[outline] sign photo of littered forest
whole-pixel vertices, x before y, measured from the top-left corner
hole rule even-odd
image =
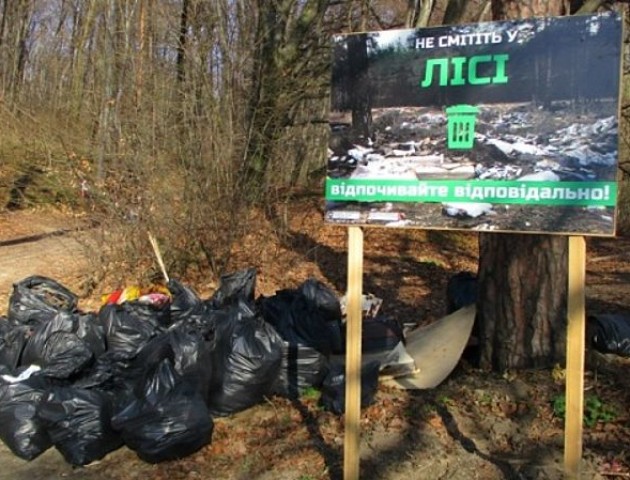
[[[327,223],[350,225],[370,225],[413,228],[571,234],[608,236],[615,235],[617,188],[619,94],[621,69],[622,18],[616,13],[544,18],[453,26],[340,35],[333,38],[333,57],[330,119],[331,130],[325,194]]]

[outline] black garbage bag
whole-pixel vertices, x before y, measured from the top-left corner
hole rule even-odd
[[[47,339],[55,332],[66,332],[71,333],[74,329],[74,316],[70,313],[62,312],[58,312],[46,321],[32,327],[32,332],[22,354],[22,359],[21,364],[27,366],[33,364],[41,365],[40,364]]]
[[[75,314],[64,312],[58,312],[53,318],[36,326],[32,335],[28,340],[24,348],[20,362],[22,366],[39,365],[42,369],[41,374],[55,379],[66,379],[79,372],[93,361],[94,355],[90,346],[75,334]]]
[[[78,297],[63,285],[52,279],[41,276],[30,276],[13,285],[13,290],[9,300],[8,317],[11,321],[23,324],[35,325],[48,320],[60,312],[73,312],[77,311]]]
[[[336,414],[343,414],[345,411],[345,399],[346,383],[345,366],[340,364],[332,364],[328,374],[324,380],[321,391],[320,404],[322,407]],[[363,365],[361,371],[361,398],[360,402],[361,408],[365,408],[373,403],[378,387],[378,383],[380,367],[380,362],[376,361],[372,361]]]
[[[181,284],[177,281],[171,280],[168,285],[172,298],[170,305],[172,324],[169,330],[182,330],[194,331],[205,339],[210,341],[214,336],[217,322],[221,322],[227,314],[224,310],[214,309],[210,303],[200,299],[196,292],[190,288]]]
[[[41,374],[45,376],[57,379],[68,379],[82,370],[93,361],[93,354],[88,345],[79,338],[76,334],[67,332],[54,332],[47,338],[42,355],[42,360],[40,364],[42,368]]]
[[[307,346],[304,339],[301,338],[294,327],[293,309],[293,304],[299,294],[297,290],[292,289],[278,290],[273,296],[267,297],[261,297],[258,302],[259,310],[265,321],[273,326],[284,341],[293,346]]]
[[[593,348],[602,353],[610,353],[625,357],[630,357],[630,315],[618,314],[599,314],[587,316],[587,329],[589,341]]]
[[[171,318],[170,303],[169,301],[163,301],[153,302],[148,300],[141,299],[126,301],[118,305],[129,314],[138,320],[145,320],[164,328],[168,328],[172,322]]]
[[[309,278],[300,285],[299,291],[309,307],[317,312],[324,322],[339,322],[342,316],[341,305],[339,300],[334,292],[321,282],[313,278]]]
[[[210,442],[214,425],[203,398],[195,387],[181,378],[177,373],[171,359],[165,358],[154,367],[149,369],[137,388],[134,397],[126,407],[112,417],[112,427],[120,433],[125,444],[137,453],[140,458],[150,463],[154,463],[181,458],[191,454]]]
[[[256,268],[249,268],[221,276],[219,286],[208,302],[214,309],[222,309],[243,302],[252,305],[255,298],[256,272]]]
[[[213,347],[213,329],[197,323],[190,324],[182,319],[165,330],[150,321],[138,321],[132,319],[128,329],[121,331],[118,324],[114,325],[113,338],[120,342],[120,347],[111,348],[96,358],[95,362],[83,372],[80,378],[75,378],[73,384],[82,388],[96,388],[116,393],[123,398],[132,392],[148,367],[156,364],[165,357],[173,361],[179,374],[197,381],[200,389],[207,388],[208,380],[203,380],[213,373],[209,366],[210,351]],[[129,318],[116,312],[124,309],[108,309],[115,322]],[[126,335],[131,341],[125,345]],[[139,326],[139,330],[132,329]]]
[[[277,290],[273,296],[267,297],[261,296],[257,301],[258,310],[266,322],[270,323],[276,330],[283,340],[292,345],[304,344],[302,339],[298,336],[293,325],[292,306],[294,301],[298,294],[296,290],[292,289]]]
[[[0,365],[7,367],[12,374],[20,364],[21,356],[24,348],[31,334],[31,328],[25,325],[15,324],[3,318],[0,321]]]
[[[0,438],[15,455],[25,460],[33,460],[53,445],[44,424],[37,416],[37,409],[50,384],[40,377],[32,377],[17,383],[4,383],[0,378]]]
[[[162,331],[159,318],[148,313],[147,306],[134,302],[126,302],[120,305],[114,304],[103,305],[98,313],[99,319],[103,327],[106,339],[108,351],[114,351],[130,358],[135,356],[142,347],[152,338]]]
[[[261,402],[266,394],[270,393],[271,388],[276,380],[281,365],[283,341],[274,328],[251,310],[247,304],[242,302],[230,309],[230,315],[222,322],[217,324],[212,361],[213,372],[208,401],[210,413],[214,416],[225,416],[248,408]]]
[[[191,288],[174,279],[170,279],[167,285],[167,287],[171,295],[170,310],[171,322],[176,323],[181,320],[184,320],[193,316],[202,314],[204,310],[204,303],[195,291]]]
[[[343,352],[341,305],[334,293],[322,283],[315,279],[308,279],[297,289],[293,290],[289,289],[276,292],[275,296],[263,298],[259,302],[262,314],[266,321],[273,325],[284,340],[293,345],[301,345],[313,348],[327,356],[334,352]]]
[[[463,271],[457,273],[450,278],[447,283],[447,314],[452,313],[462,308],[476,303],[478,295],[478,281],[476,275],[468,271]]]
[[[298,398],[306,390],[312,387],[317,388],[321,387],[323,381],[328,371],[328,360],[326,356],[313,348],[299,345],[292,345],[287,342],[283,342],[282,351],[282,360],[279,371],[278,376],[271,389],[271,393],[290,398]]]
[[[98,390],[89,390],[66,386],[51,388],[42,399],[37,410],[37,415],[41,420],[46,429],[53,444],[68,463],[77,466],[83,466],[100,459],[123,445],[122,437],[110,427],[113,408],[113,400],[109,394]]]
[[[97,358],[92,364],[82,371],[78,376],[73,378],[72,385],[77,388],[94,389],[115,393],[122,400],[132,392],[138,381],[138,373],[137,369],[132,368],[134,359],[129,357],[125,354],[117,351],[108,351]]]
[[[343,345],[341,328],[342,320],[340,302],[332,290],[316,279],[308,279],[298,289],[298,295],[292,307],[293,322],[297,335],[304,340],[304,344],[314,348],[326,355],[343,350]]]
[[[75,332],[77,336],[87,344],[94,355],[94,357],[98,357],[106,352],[107,346],[103,325],[99,321],[97,316],[93,313],[80,313],[75,318]]]
[[[177,374],[184,380],[195,386],[197,390],[201,393],[203,398],[207,398],[213,372],[211,364],[214,347],[214,337],[205,338],[201,329],[192,328],[186,323],[177,323],[174,327],[154,338],[143,347],[138,354],[131,362],[128,371],[123,374],[130,379],[133,377],[140,378],[144,375],[147,369],[155,366],[167,358],[172,364]]]
[[[373,318],[364,318],[362,322],[362,352],[365,354],[391,351],[401,343],[405,344],[405,338],[402,326],[398,323],[380,314]],[[347,324],[343,323],[342,329],[344,352],[347,338]]]
[[[173,329],[168,332],[168,338],[174,355],[173,360],[174,366],[178,374],[198,387],[198,389],[203,395],[206,398],[211,381],[212,369],[210,368],[214,347],[214,336],[208,337],[204,336],[203,332],[199,330],[187,329],[182,327]]]

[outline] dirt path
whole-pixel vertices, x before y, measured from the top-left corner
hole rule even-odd
[[[67,277],[79,274],[88,268],[88,261],[85,255],[83,245],[78,242],[75,234],[61,234],[42,238],[32,241],[10,245],[0,246],[0,291],[5,292],[11,289],[13,283],[32,275],[41,275],[53,278]]]
[[[11,293],[13,284],[31,275],[40,275],[59,280],[71,289],[81,284],[90,268],[90,264],[86,247],[86,234],[78,229],[81,225],[77,220],[69,216],[53,212],[16,212],[0,215],[0,314],[5,313],[6,303]]]
[[[74,467],[65,461],[61,454],[56,449],[51,448],[32,461],[25,461],[14,455],[4,444],[0,442],[0,480],[55,480],[70,479],[93,480],[105,480],[121,478],[121,471],[125,471],[125,480],[141,480],[154,478],[155,466],[140,461],[134,453],[126,448],[121,448],[111,453],[100,461],[85,467]]]

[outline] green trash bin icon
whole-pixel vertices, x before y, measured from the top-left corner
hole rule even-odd
[[[474,133],[476,118],[479,108],[469,105],[457,105],[446,108],[447,120],[447,147],[450,149],[472,149],[474,142]]]

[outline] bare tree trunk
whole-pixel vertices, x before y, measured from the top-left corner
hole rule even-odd
[[[512,368],[524,368],[538,366],[550,366],[565,356],[568,238],[563,236],[516,234],[498,234],[482,233],[479,238],[480,248],[479,273],[478,326],[480,334],[480,367],[502,371]],[[492,9],[495,20],[520,18],[532,16],[559,15],[567,12],[564,0],[492,0]]]
[[[463,17],[466,10],[466,0],[449,0],[444,15],[443,22],[445,25],[454,24],[461,22]]]
[[[77,7],[74,13],[74,17],[71,48],[72,54],[71,61],[72,77],[69,94],[73,97],[77,114],[83,110],[83,101],[86,91],[91,90],[88,85],[88,65],[91,60],[90,55],[94,51],[95,37],[95,21],[97,14],[97,2],[93,0],[82,2],[82,7]]]
[[[29,30],[32,14],[32,2],[26,0],[22,5],[22,9],[20,19],[20,25],[17,42],[17,60],[15,64],[14,83],[14,92],[18,90],[23,80],[25,66],[28,54],[27,46]]]
[[[189,22],[188,19],[190,4],[189,0],[183,0],[181,9],[180,20],[179,38],[177,50],[177,78],[180,85],[184,82],[185,78],[186,43],[188,26]]]
[[[409,0],[408,5],[406,23],[407,28],[420,28],[428,26],[430,17],[433,11],[435,0]]]
[[[2,74],[2,89],[7,96],[15,98],[23,81],[28,52],[29,29],[33,14],[33,2],[29,0],[5,0],[0,21],[0,70]]]
[[[135,82],[135,90],[134,101],[136,106],[136,110],[140,109],[142,105],[142,97],[145,78],[145,74],[144,72],[147,54],[147,23],[146,19],[147,15],[147,7],[145,4],[145,0],[139,0],[138,27],[138,47],[137,62]]]

